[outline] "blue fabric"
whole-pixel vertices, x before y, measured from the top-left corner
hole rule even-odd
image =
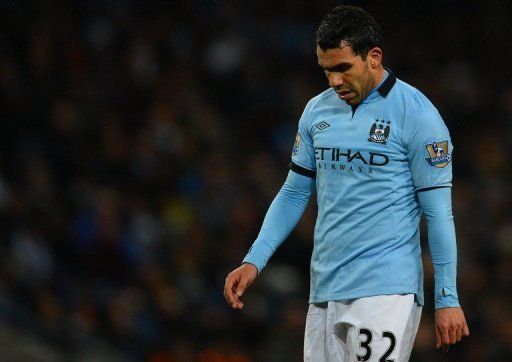
[[[435,288],[435,308],[454,307],[459,306],[456,284],[457,266],[457,254],[455,230],[452,213],[451,194],[451,188],[447,187],[442,187],[419,192],[418,196],[421,207],[426,218],[428,231],[428,240],[430,252],[434,268]]]
[[[415,294],[419,304],[424,304],[423,276],[419,229],[421,211],[417,191],[435,187],[450,187],[452,179],[452,145],[449,133],[438,111],[420,91],[400,80],[390,74],[381,86],[389,91],[373,91],[359,105],[355,111],[330,88],[309,101],[300,119],[291,158],[295,168],[300,167],[315,175],[318,209],[311,262],[310,294],[309,303],[315,303],[389,294]],[[281,206],[283,196],[279,195],[276,210],[270,210],[264,227],[246,260],[253,260],[260,270],[300,217],[298,213],[305,207],[304,201],[299,201],[300,207],[287,199],[286,204],[294,205],[290,209]],[[454,286],[446,282],[445,294],[454,295]],[[293,198],[294,193],[289,193],[286,189],[282,194]]]
[[[297,224],[301,217],[315,188],[315,182],[312,178],[300,175],[292,171],[289,171],[286,181],[276,196],[268,210],[263,222],[259,235],[243,261],[245,263],[250,263],[255,265],[260,273],[268,261],[275,251],[288,236]]]

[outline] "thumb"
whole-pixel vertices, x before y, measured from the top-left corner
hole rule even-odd
[[[247,286],[247,282],[245,280],[241,280],[238,285],[237,287],[236,294],[239,297],[241,297],[243,294]]]

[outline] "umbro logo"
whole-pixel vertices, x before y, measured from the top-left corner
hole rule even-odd
[[[325,121],[321,121],[323,122],[318,123],[315,127],[320,130],[323,130],[329,127],[331,125]]]

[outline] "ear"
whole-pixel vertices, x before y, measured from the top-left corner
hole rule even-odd
[[[382,49],[378,47],[373,47],[375,48],[370,49],[368,53],[367,57],[369,60],[371,68],[374,69],[379,68],[382,64]]]

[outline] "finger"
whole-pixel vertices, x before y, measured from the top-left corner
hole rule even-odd
[[[241,306],[242,305],[243,305],[239,298],[238,298],[235,293],[233,296],[233,308],[237,308]]]
[[[466,323],[464,323],[462,333],[463,336],[469,336],[470,334],[469,329]]]
[[[462,337],[463,330],[462,327],[458,327],[460,328],[457,328],[456,333],[456,340],[457,342],[461,341]]]
[[[229,278],[230,280],[226,282],[225,295],[227,295],[227,301],[231,308],[241,310],[244,306],[244,305],[240,300],[237,294],[237,291],[239,287],[240,282],[237,278],[236,276],[230,276]]]
[[[237,281],[233,286],[233,288],[231,290],[231,294],[233,301],[239,303],[240,301],[240,300],[237,294],[238,284],[239,282]]]
[[[228,296],[228,291],[227,287],[225,287],[223,293],[225,299],[228,304],[231,304],[231,300],[229,294]]]
[[[235,300],[236,308],[237,309],[242,309],[244,304],[241,302],[240,298],[243,294],[245,290],[245,284],[241,283],[243,282],[239,282],[234,286],[233,291],[233,299]]]
[[[455,328],[456,327],[451,327],[449,331],[449,336],[450,344],[455,344],[457,340],[457,332]]]
[[[232,299],[231,292],[230,293],[231,288],[229,288],[228,283],[226,280],[226,285],[224,289],[224,296],[227,302],[231,305],[233,301]]]
[[[243,304],[237,297],[236,299],[236,295],[234,295],[231,300],[231,301],[227,303],[229,304],[231,308],[236,309],[240,309],[243,305]]]
[[[444,327],[446,328],[441,328],[441,332],[442,344],[446,346],[450,344],[450,335],[448,329],[448,328]]]
[[[243,303],[240,300],[236,295],[237,294],[233,294],[232,300],[233,301],[228,304],[234,309],[241,309],[243,307]]]
[[[438,348],[442,345],[442,341],[440,332],[438,328],[436,326],[435,330],[436,338],[436,348]]]
[[[226,278],[226,279],[224,288],[223,293],[226,299],[227,301],[228,299],[228,292],[230,283],[229,281],[229,277]]]
[[[224,294],[228,303],[228,304],[232,305],[234,303],[235,299],[233,293],[233,289],[235,285],[236,281],[236,280],[232,275],[228,275],[227,279],[226,277],[226,282],[224,290]]]
[[[244,280],[240,280],[236,288],[236,294],[239,298],[240,297],[242,296],[244,292],[247,287],[247,282]]]

